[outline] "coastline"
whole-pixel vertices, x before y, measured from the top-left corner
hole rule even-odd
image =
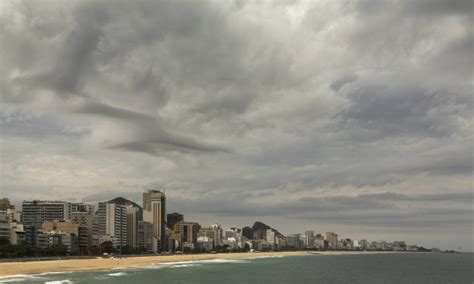
[[[60,260],[37,261],[25,262],[8,262],[0,263],[0,277],[19,275],[29,275],[47,273],[90,271],[108,270],[120,268],[127,268],[139,266],[144,266],[177,262],[208,260],[220,259],[233,260],[253,258],[268,257],[299,256],[313,254],[328,254],[324,252],[291,251],[293,252],[279,252],[235,253],[205,254],[167,255],[120,258],[104,258],[82,259]]]
[[[0,262],[0,279],[18,275],[33,275],[51,273],[84,272],[85,271],[98,271],[129,268],[180,262],[215,260],[219,259],[224,260],[241,260],[259,258],[294,256],[317,255],[339,255],[362,254],[376,254],[407,253],[405,252],[399,252],[367,251],[363,252],[347,251],[287,251],[283,252],[222,253],[214,254],[196,254],[144,256],[138,256],[119,258],[103,258],[99,257],[90,259],[49,260],[43,261],[15,262]]]

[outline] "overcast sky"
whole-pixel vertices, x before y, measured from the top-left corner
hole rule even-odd
[[[473,5],[471,0],[395,1],[124,1],[6,1],[1,1],[0,75],[1,89],[1,194],[18,204],[24,199],[51,199],[95,202],[122,196],[141,203],[141,193],[148,188],[166,189],[169,211],[183,212],[186,220],[208,225],[217,221],[226,227],[249,225],[258,219],[287,234],[312,229],[317,232],[336,231],[341,237],[366,238],[373,240],[405,240],[431,247],[473,250],[473,119]]]

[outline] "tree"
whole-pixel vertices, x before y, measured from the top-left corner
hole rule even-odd
[[[100,244],[100,252],[103,253],[110,253],[114,252],[114,247],[112,242],[111,241],[107,241]]]
[[[188,247],[184,247],[183,252],[186,253],[191,253],[192,251],[192,249]]]

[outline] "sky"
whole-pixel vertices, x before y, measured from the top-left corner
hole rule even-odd
[[[0,2],[0,74],[1,93],[0,124],[1,142],[0,195],[19,205],[22,200],[40,199],[97,202],[122,196],[140,203],[142,191],[153,188],[166,191],[168,212],[184,212],[185,219],[207,225],[218,222],[225,227],[250,225],[258,219],[285,233],[335,231],[342,237],[375,240],[402,240],[430,247],[474,251],[473,192],[473,2],[461,0],[373,1],[216,1],[179,0],[93,1],[4,1]]]

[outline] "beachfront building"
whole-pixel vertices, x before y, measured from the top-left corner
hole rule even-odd
[[[304,244],[306,248],[314,248],[315,246],[315,236],[314,231],[310,230],[306,231],[305,232],[305,237],[306,237],[304,241],[305,241],[305,244]]]
[[[138,221],[137,226],[137,247],[140,248],[144,249],[146,251],[152,251],[153,249],[153,226],[151,223],[142,221]]]
[[[93,213],[76,211],[71,213],[71,222],[79,226],[79,234],[78,239],[79,245],[78,243],[79,249],[84,253],[92,244],[93,227],[94,215]]]
[[[181,242],[184,247],[184,243],[188,244],[187,246],[189,247],[189,244],[197,244],[197,239],[200,228],[200,227],[199,223],[193,222],[188,222],[182,221],[184,222],[180,222],[175,225],[175,231],[180,234],[181,238]]]
[[[176,213],[167,214],[167,223],[166,221],[167,227],[171,230],[173,230],[175,225],[176,224],[180,222],[184,221],[184,217],[183,214],[178,213],[174,212]]]
[[[326,232],[326,240],[328,243],[329,249],[333,249],[333,250],[338,248],[338,235],[333,232]]]
[[[207,236],[198,236],[197,241],[197,246],[202,248],[207,251],[211,251],[213,250],[215,246],[214,245],[214,240],[211,238]]]
[[[42,227],[38,234],[38,245],[43,248],[54,245],[61,245],[66,247],[68,252],[73,252],[78,249],[79,239],[79,225],[72,222],[62,220],[64,221],[46,221],[42,223]]]
[[[94,212],[94,207],[92,204],[78,203],[71,203],[71,212],[74,213],[78,213],[78,212],[82,213],[86,213],[93,214]]]
[[[15,220],[10,222],[10,242],[13,246],[14,245],[20,244],[25,242],[25,234],[23,224]]]
[[[127,205],[126,207],[127,213],[127,244],[129,247],[136,248],[138,247],[138,221],[139,208],[135,207],[131,205]]]
[[[0,211],[0,239],[7,239],[10,243],[11,241],[11,223],[10,216],[5,212],[7,211]]]
[[[97,216],[97,234],[100,235],[94,238],[97,240],[104,240],[105,236],[109,236],[112,242],[115,247],[126,246],[127,244],[127,207],[123,205],[113,203],[105,202],[100,202],[98,207]]]
[[[157,190],[150,190],[143,193],[143,220],[152,224],[153,240],[153,251],[156,252],[166,251],[166,198],[165,193]]]
[[[292,234],[287,236],[287,245],[289,248],[298,249],[302,249],[303,247],[303,242],[301,239],[301,234]]]
[[[212,240],[212,245],[213,247],[222,246],[222,239],[223,229],[218,224],[214,224],[209,227],[204,227],[200,228],[198,235],[200,237],[206,237],[211,240]]]
[[[71,207],[71,203],[67,202],[59,201],[48,201],[34,200],[32,201],[23,201],[22,206],[22,212],[23,224],[26,226],[34,226],[39,229],[44,221],[65,220],[70,220],[72,210]]]

